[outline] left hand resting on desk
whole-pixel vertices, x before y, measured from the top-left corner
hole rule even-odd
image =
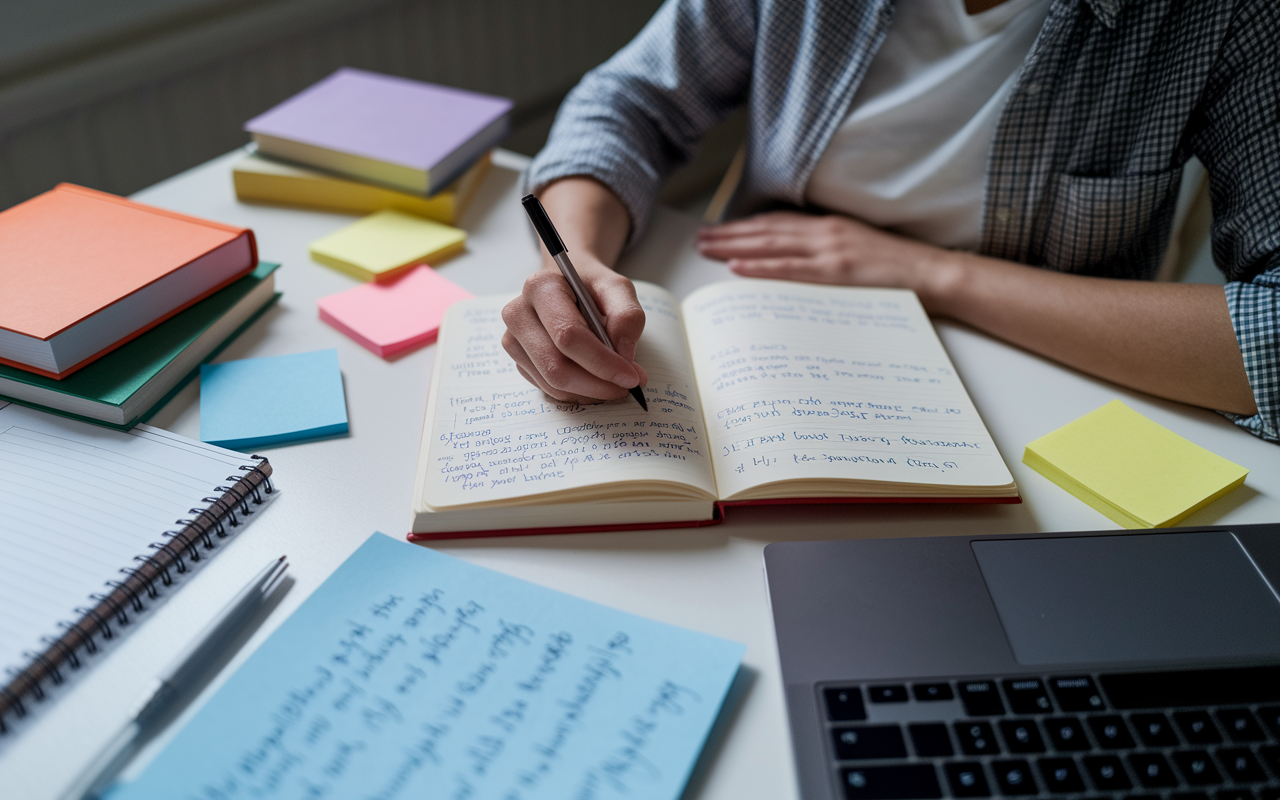
[[[883,286],[914,289],[929,309],[928,299],[946,288],[941,285],[949,276],[946,260],[952,253],[936,247],[883,231],[848,217],[837,215],[815,216],[792,212],[771,212],[703,229],[699,235],[698,247],[703,256],[727,262],[731,270],[742,276],[830,284]]]
[[[1221,286],[1125,280],[1066,274],[967,252],[948,250],[892,234],[840,215],[814,216],[791,212],[772,212],[702,230],[697,247],[705,257],[727,261],[734,272],[743,276],[835,284],[912,288],[930,313],[949,316],[1032,351],[1104,379],[1165,398],[1248,415],[1258,413]]]

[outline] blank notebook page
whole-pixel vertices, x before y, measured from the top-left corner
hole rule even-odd
[[[0,570],[0,675],[8,668],[21,669],[29,660],[24,654],[44,651],[43,637],[57,637],[60,621],[70,622],[82,616],[75,609],[93,607],[90,595],[110,592],[106,582],[124,579],[121,569],[137,567],[134,557],[151,555],[150,543],[164,542],[163,533],[185,527],[177,521],[192,519],[192,510],[211,505],[203,499],[223,494],[216,488],[228,486],[255,463],[246,456],[143,425],[123,433],[13,405],[0,405]]]

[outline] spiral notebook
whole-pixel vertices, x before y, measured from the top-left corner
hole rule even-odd
[[[123,433],[0,401],[0,733],[35,700],[43,699],[50,685],[63,683],[66,670],[79,668],[173,586],[224,539],[239,531],[274,492],[269,462],[142,425]]]

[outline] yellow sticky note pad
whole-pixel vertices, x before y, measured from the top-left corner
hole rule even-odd
[[[459,229],[394,210],[385,210],[373,214],[312,243],[309,248],[310,255],[315,260],[364,280],[390,280],[414,265],[424,263],[436,264],[462,251],[465,245],[466,233]]]
[[[1177,522],[1243,484],[1248,470],[1212,453],[1134,411],[1117,399],[1026,445],[1022,461],[1124,528],[1167,527]]]

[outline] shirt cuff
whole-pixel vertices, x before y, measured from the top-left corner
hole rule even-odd
[[[1245,282],[1226,283],[1225,292],[1231,320],[1241,351],[1246,372],[1258,410],[1254,416],[1220,412],[1238,426],[1268,441],[1280,442],[1280,269],[1274,269]]]

